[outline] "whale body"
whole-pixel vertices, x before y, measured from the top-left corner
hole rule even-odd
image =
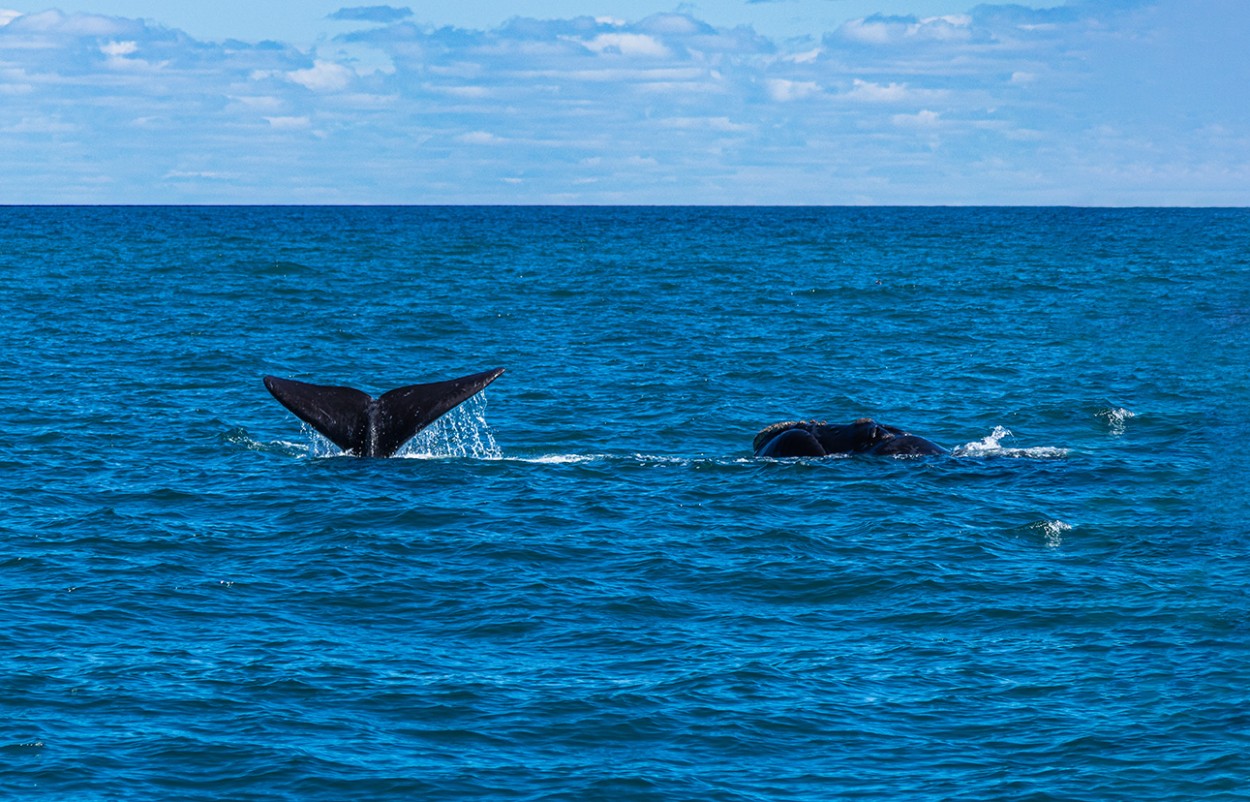
[[[894,426],[883,425],[870,418],[861,418],[847,425],[835,425],[814,421],[787,421],[769,426],[756,435],[753,444],[756,457],[820,457],[844,454],[915,456],[947,454],[947,450],[933,442]]]
[[[390,457],[409,440],[444,414],[478,393],[505,371],[501,367],[493,370],[440,382],[410,385],[390,390],[376,399],[361,390],[343,386],[320,385],[268,376],[263,379],[266,388],[285,407],[350,455],[365,457]]]

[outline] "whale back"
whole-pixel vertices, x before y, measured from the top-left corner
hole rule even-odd
[[[907,456],[944,454],[948,452],[936,443],[910,433],[898,427],[879,423],[871,418],[860,418],[849,424],[835,425],[817,421],[787,421],[769,426],[757,434],[753,442],[756,456],[789,457],[823,456],[837,454],[865,454]]]

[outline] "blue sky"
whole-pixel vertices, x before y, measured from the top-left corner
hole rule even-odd
[[[467,2],[439,7],[302,2],[172,4],[145,0],[101,0],[47,5],[0,1],[0,203],[624,203],[1250,205],[1250,4],[1242,0],[1093,0],[972,5],[963,0],[719,0],[672,4],[642,0]]]

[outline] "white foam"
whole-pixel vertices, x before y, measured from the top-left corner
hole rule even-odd
[[[690,458],[671,456],[646,455],[638,453],[631,455],[600,453],[588,454],[553,454],[523,457],[511,456],[504,458],[508,461],[538,464],[578,464],[597,461],[606,462],[631,462],[649,464],[691,464],[696,461]]]
[[[1063,535],[1072,529],[1071,525],[1063,521],[1047,519],[1034,523],[1028,528],[1041,534],[1045,545],[1050,548],[1059,548],[1063,542]]]
[[[1103,419],[1107,426],[1109,433],[1113,436],[1122,436],[1126,430],[1126,421],[1136,416],[1133,412],[1123,407],[1112,408],[1100,410],[1096,416]]]
[[[253,437],[245,430],[241,428],[235,428],[225,433],[223,437],[226,442],[232,445],[249,451],[272,452],[276,451],[295,456],[307,455],[309,448],[309,443],[286,440],[261,441]],[[307,431],[311,431],[310,427]]]
[[[557,465],[586,463],[598,459],[602,459],[601,455],[583,454],[551,454],[529,457],[511,457],[505,458],[509,461],[536,464],[553,464]]]
[[[1001,457],[1047,459],[1062,458],[1068,454],[1068,449],[1056,447],[1046,447],[1014,448],[1003,446],[1001,440],[1014,436],[1010,430],[1001,426],[995,426],[992,432],[980,440],[953,448],[953,455],[959,457]]]

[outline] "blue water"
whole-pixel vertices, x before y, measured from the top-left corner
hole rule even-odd
[[[1250,449],[1250,210],[473,208],[0,208],[0,467],[0,797],[16,799],[447,800],[1103,800],[1250,799],[1250,531],[1245,486]],[[381,390],[504,366],[502,378],[389,460],[344,458],[267,395],[263,374]],[[952,457],[753,460],[751,437],[766,424],[797,417],[844,422],[867,414],[952,447]]]

